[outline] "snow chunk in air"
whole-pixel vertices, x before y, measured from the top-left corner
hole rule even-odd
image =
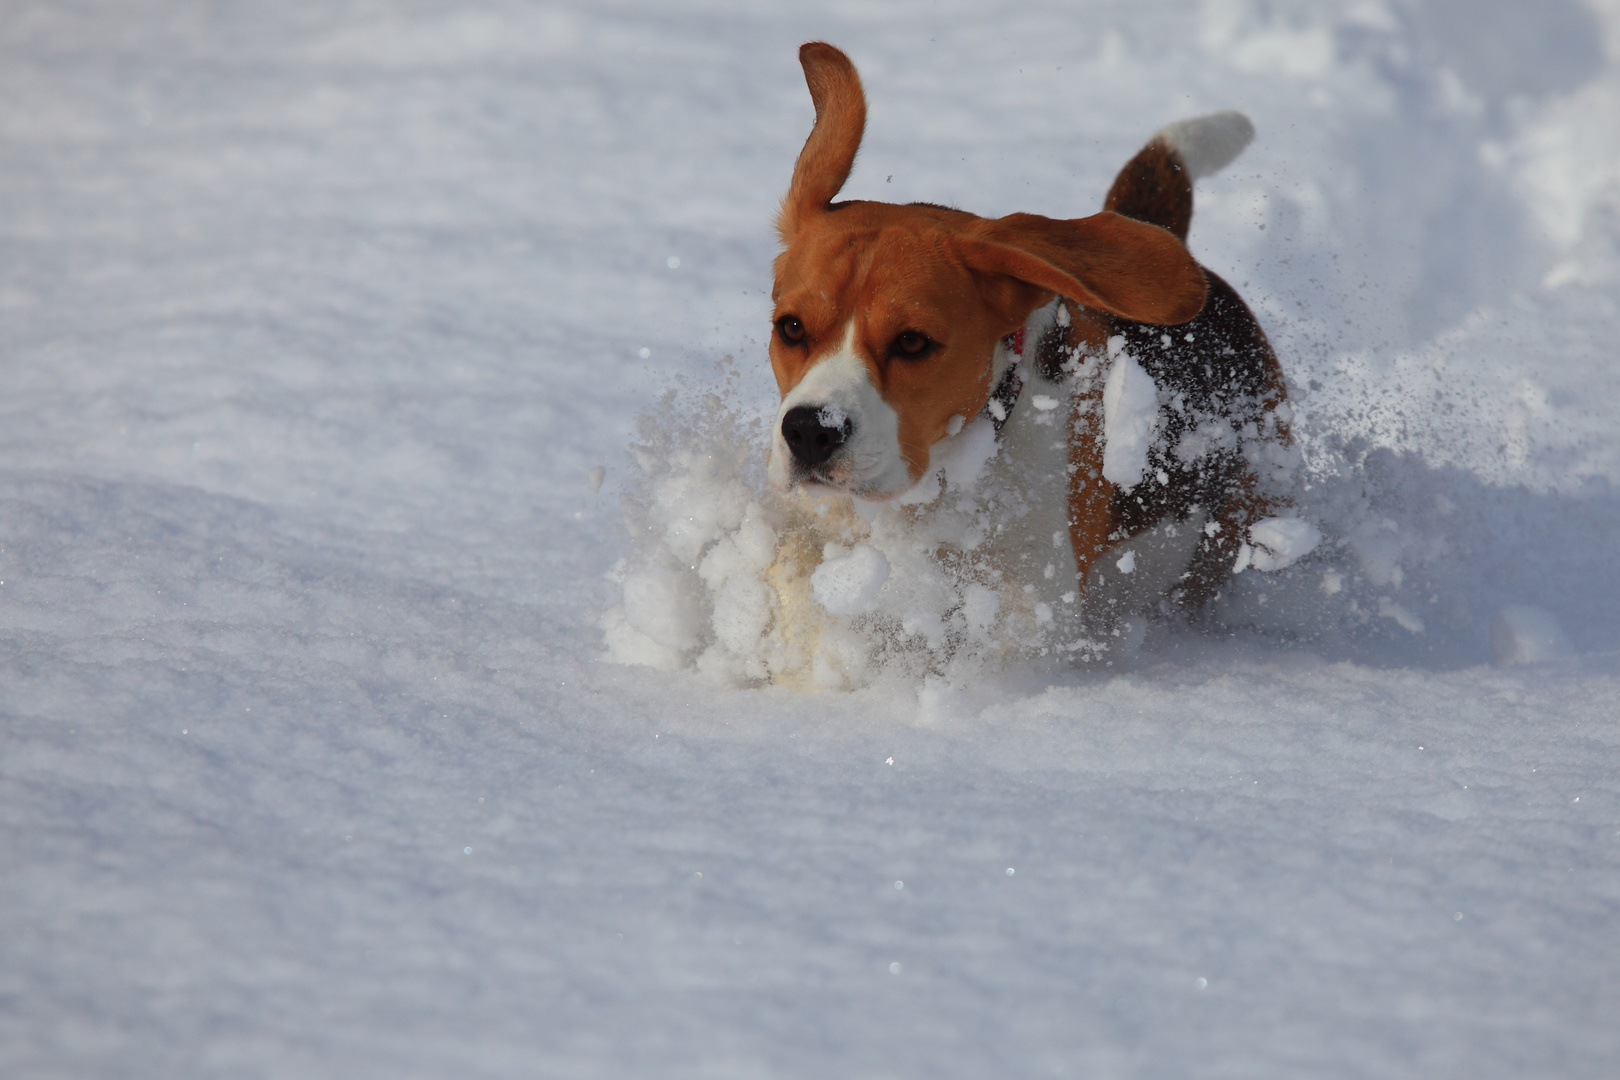
[[[1321,531],[1309,522],[1299,518],[1271,517],[1251,525],[1248,532],[1251,547],[1250,566],[1259,571],[1273,571],[1288,567],[1315,549],[1322,539]]]
[[[1127,490],[1140,482],[1147,466],[1148,455],[1157,422],[1158,406],[1158,391],[1153,379],[1130,354],[1120,349],[1114,358],[1103,391],[1104,423],[1104,455],[1102,473],[1107,480]],[[1114,339],[1109,342],[1110,352],[1115,352]]]

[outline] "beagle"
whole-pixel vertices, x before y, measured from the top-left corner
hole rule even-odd
[[[863,134],[866,102],[856,70],[841,50],[813,41],[799,51],[817,119],[799,156],[776,224],[785,250],[776,258],[770,360],[781,393],[767,471],[774,489],[846,494],[868,502],[929,503],[947,480],[936,465],[970,427],[994,432],[1000,475],[1027,488],[1001,541],[1007,571],[1037,584],[1049,605],[1068,600],[1088,618],[1127,618],[1150,610],[1194,612],[1215,597],[1235,571],[1278,568],[1312,546],[1315,529],[1288,515],[1276,489],[1299,457],[1291,441],[1286,386],[1276,356],[1252,313],[1229,284],[1194,261],[1184,244],[1192,213],[1192,180],[1224,166],[1246,146],[1254,129],[1240,113],[1219,113],[1162,128],[1117,176],[1100,213],[1069,220],[1019,213],[993,220],[939,205],[834,200],[849,174]]]

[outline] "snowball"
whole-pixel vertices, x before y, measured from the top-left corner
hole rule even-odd
[[[699,576],[710,589],[720,589],[726,582],[748,575],[756,575],[769,564],[774,555],[777,539],[775,531],[767,524],[757,519],[758,508],[751,505],[748,517],[734,533],[723,537],[711,547],[698,568]]]
[[[1544,661],[1572,655],[1574,649],[1555,616],[1547,610],[1527,605],[1513,604],[1499,609],[1491,620],[1490,634],[1493,663],[1503,666]]]
[[[680,670],[684,663],[684,653],[658,643],[629,624],[622,607],[616,607],[605,614],[601,624],[604,634],[604,642],[612,659],[620,664],[639,665],[670,672]]]
[[[702,596],[698,580],[691,574],[674,568],[654,566],[635,571],[627,576],[623,584],[624,614],[628,625],[658,644],[677,651],[685,651],[697,646],[701,630]]]
[[[1322,535],[1314,525],[1300,518],[1273,518],[1265,519],[1250,526],[1248,532],[1249,541],[1252,546],[1251,565],[1258,571],[1273,571],[1285,568],[1311,552],[1321,541]]]
[[[668,463],[654,462],[654,468],[670,470],[655,481],[652,500],[660,510],[664,523],[664,542],[679,561],[688,565],[695,564],[704,548],[723,533],[740,525],[750,500],[747,487],[725,475],[727,465],[713,455],[693,450],[677,455],[677,461]]]
[[[776,532],[762,518],[763,512],[757,505],[751,504],[747,508],[745,520],[732,538],[745,565],[755,571],[763,570],[773,559],[778,539]]]
[[[757,578],[739,576],[729,581],[715,595],[711,622],[717,642],[737,655],[748,655],[754,650],[770,623],[772,616],[770,593],[764,582]]]
[[[1158,405],[1157,387],[1150,375],[1127,353],[1122,352],[1112,363],[1103,393],[1104,419],[1104,442],[1103,477],[1126,490],[1140,482],[1145,471],[1157,419]]]
[[[711,589],[721,588],[726,581],[746,572],[747,564],[733,537],[724,537],[712,546],[698,568],[700,579]]]
[[[869,544],[856,545],[846,553],[837,553],[825,560],[811,575],[812,591],[822,606],[835,615],[850,616],[862,613],[870,607],[890,573],[890,564],[883,554]]]

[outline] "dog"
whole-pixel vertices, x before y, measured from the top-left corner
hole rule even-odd
[[[1192,215],[1193,181],[1228,164],[1253,138],[1251,123],[1239,113],[1219,113],[1163,127],[1118,173],[1099,213],[1073,220],[1018,213],[992,220],[940,205],[837,200],[861,143],[867,105],[850,58],[831,45],[812,41],[799,50],[816,117],[776,220],[783,249],[775,261],[770,361],[782,397],[773,424],[767,474],[773,489],[852,496],[863,502],[927,504],[949,480],[935,464],[970,429],[993,432],[1002,482],[1023,485],[998,536],[1000,562],[1047,609],[1067,603],[1079,619],[1105,624],[1151,612],[1203,611],[1236,572],[1280,568],[1307,552],[1320,535],[1289,511],[1282,482],[1300,459],[1292,440],[1287,386],[1276,355],[1254,315],[1230,285],[1195,260],[1184,245]]]

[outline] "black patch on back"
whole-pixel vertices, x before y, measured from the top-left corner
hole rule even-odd
[[[1247,305],[1224,279],[1206,270],[1209,287],[1205,308],[1193,320],[1174,326],[1159,326],[1112,318],[1112,333],[1124,335],[1127,350],[1153,378],[1169,407],[1161,406],[1162,426],[1150,451],[1144,479],[1128,491],[1116,488],[1109,506],[1115,528],[1131,536],[1170,515],[1180,522],[1198,505],[1213,519],[1218,518],[1229,500],[1246,494],[1245,479],[1250,471],[1240,446],[1229,445],[1183,463],[1174,452],[1185,434],[1202,426],[1222,425],[1230,431],[1229,444],[1239,443],[1244,425],[1251,420],[1263,429],[1266,407],[1282,396],[1283,384],[1274,353]],[[1157,472],[1167,475],[1168,483],[1159,483]]]

